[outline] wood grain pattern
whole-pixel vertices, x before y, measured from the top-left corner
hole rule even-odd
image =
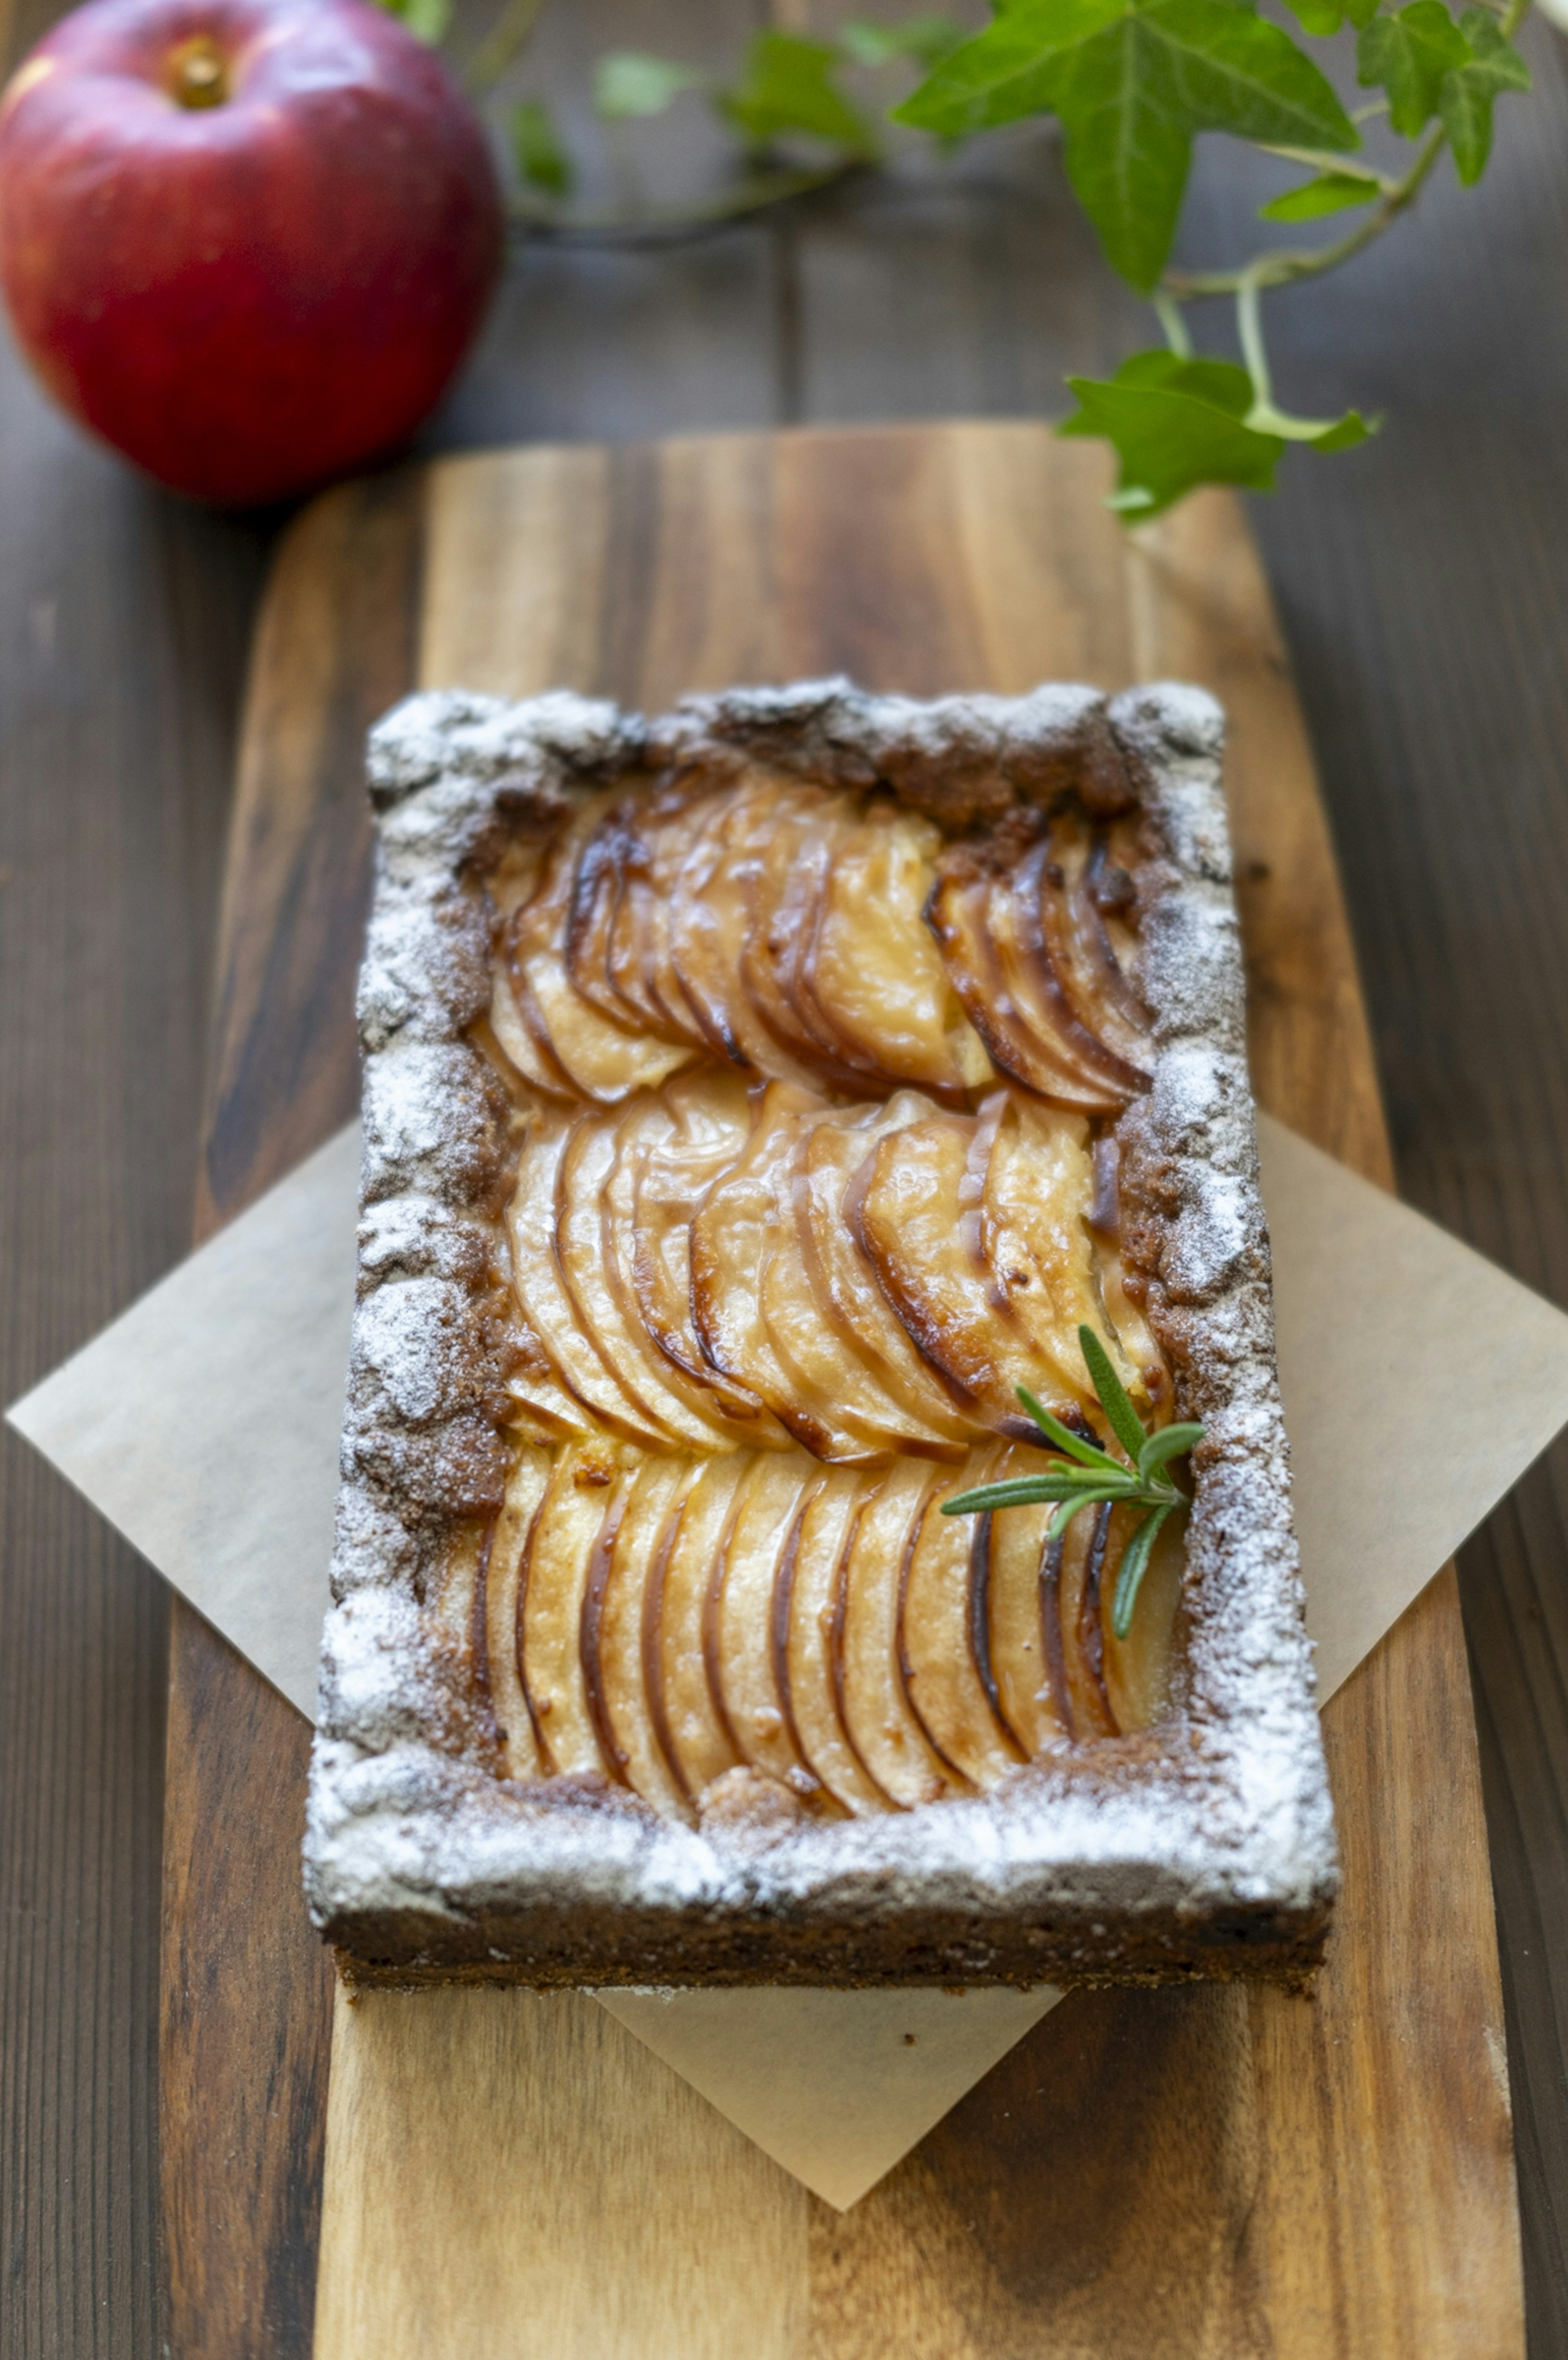
[[[1518,2353],[1523,2334],[1496,1954],[1457,1601],[1451,1574],[1435,1583],[1326,1715],[1347,1870],[1343,1922],[1313,2003],[1254,1992],[1073,1995],[870,2198],[844,2220],[811,2203],[801,2355],[844,2360],[896,2353],[977,2360],[1014,2354],[1360,2355]],[[1017,687],[1071,672],[1116,685],[1140,672],[1181,670],[1221,688],[1236,711],[1232,759],[1260,1085],[1274,1111],[1378,1178],[1388,1157],[1348,937],[1304,743],[1258,567],[1236,508],[1219,496],[1193,505],[1130,550],[1104,511],[1099,458],[1029,427],[959,427],[696,441],[604,453],[536,450],[448,463],[431,472],[419,676],[516,694],[558,682],[655,706],[684,686],[846,668],[875,688]],[[331,2100],[321,2360],[411,2355],[455,2304],[471,2347],[497,2339],[524,2300],[447,2236],[421,2311],[378,2257],[391,2215],[408,2249],[428,2249],[432,2193],[504,2136],[516,2075],[474,2072],[468,2109],[443,2109],[415,2141],[359,2062]],[[606,2217],[590,2259],[553,2245],[528,2278],[590,2349],[684,2352],[678,2327],[634,2346],[609,2335],[604,2259],[620,2230]],[[377,2033],[389,2092],[451,2060],[459,1994],[388,2002]],[[673,2155],[665,2070],[636,2055],[619,2075],[617,2133],[655,2169]],[[711,2241],[703,2280],[715,2319],[745,2303],[745,2274]],[[356,2205],[336,2192],[374,2167],[382,2225],[366,2248]]]
[[[160,2110],[164,2262],[172,2347],[185,2360],[309,2350],[313,2316],[332,1972],[305,1915],[299,1866],[310,1733],[303,1721],[191,1607],[172,1601],[165,1816]],[[221,960],[197,1195],[198,1240],[240,1210],[352,1115],[358,1097],[353,987],[366,902],[369,826],[363,788],[363,734],[410,679],[419,533],[416,480],[396,475],[345,487],[310,508],[283,544],[256,643],[225,871]]]

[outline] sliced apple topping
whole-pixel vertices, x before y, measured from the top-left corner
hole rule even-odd
[[[517,1458],[495,1525],[466,1530],[435,1607],[452,1648],[488,1682],[505,1775],[520,1779],[594,1774],[691,1822],[726,1775],[745,1771],[787,1786],[808,1815],[865,1815],[988,1789],[1043,1753],[1145,1727],[1167,1710],[1184,1552],[1177,1518],[1160,1533],[1127,1637],[1114,1637],[1111,1600],[1133,1519],[1120,1507],[1086,1510],[1051,1539],[1050,1505],[1008,1505],[973,1518],[941,1512],[959,1493],[1048,1463],[1019,1385],[1087,1436],[1105,1426],[1078,1332],[1100,1338],[1141,1419],[1170,1417],[1169,1376],[1120,1262],[1114,1118],[1151,1071],[1133,914],[1137,842],[1066,802],[960,846],[881,792],[858,795],[739,761],[732,770],[619,781],[586,800],[552,841],[508,855],[491,884],[497,955],[491,1003],[472,1036],[502,1071],[517,1111],[518,1166],[506,1228],[517,1313],[507,1413]]]
[[[906,1692],[898,1649],[898,1604],[910,1558],[918,1542],[924,1512],[937,1478],[931,1469],[903,1459],[895,1463],[861,1507],[841,1564],[836,1642],[839,1705],[846,1732],[862,1765],[892,1803],[909,1807],[967,1789],[965,1780],[934,1751]]]
[[[704,1357],[717,1371],[756,1393],[800,1442],[821,1459],[850,1462],[876,1455],[878,1448],[838,1415],[831,1402],[814,1393],[780,1360],[768,1325],[764,1298],[764,1279],[789,1199],[788,1174],[801,1117],[817,1111],[819,1102],[788,1085],[771,1082],[758,1098],[751,1136],[731,1170],[712,1185],[691,1224],[691,1278],[692,1314]]]
[[[961,1473],[928,1495],[919,1532],[903,1570],[898,1643],[904,1688],[934,1754],[976,1787],[986,1788],[1028,1757],[1001,1712],[992,1661],[988,1566],[983,1555],[990,1541],[970,1520],[941,1514],[941,1501],[994,1479],[1002,1447],[992,1441],[973,1452]],[[976,1575],[975,1548],[981,1541],[983,1558]]]
[[[595,1438],[562,1450],[531,1525],[519,1578],[519,1653],[523,1689],[542,1765],[550,1773],[611,1772],[612,1765],[602,1744],[583,1661],[583,1606],[593,1568],[593,1557],[608,1526],[612,1541],[637,1472],[637,1457]]]
[[[849,1739],[840,1706],[841,1674],[839,1649],[844,1563],[862,1507],[878,1478],[851,1468],[828,1470],[802,1504],[781,1557],[772,1614],[775,1647],[782,1637],[784,1658],[779,1681],[787,1717],[804,1762],[823,1788],[846,1810],[856,1816],[886,1810],[891,1799],[869,1775]]]

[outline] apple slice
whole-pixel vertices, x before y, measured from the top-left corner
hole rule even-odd
[[[768,1336],[779,1364],[795,1389],[797,1400],[825,1412],[872,1452],[909,1451],[924,1457],[956,1458],[962,1447],[902,1410],[813,1288],[806,1236],[797,1212],[797,1189],[813,1121],[810,1116],[795,1126],[795,1144],[779,1171],[772,1242],[761,1272],[760,1298]]]
[[[593,1551],[608,1522],[618,1525],[639,1463],[635,1455],[596,1437],[561,1451],[531,1525],[520,1575],[520,1667],[522,1685],[545,1773],[608,1772],[613,1768],[601,1744],[584,1679],[581,1648],[583,1603]]]
[[[765,1025],[743,981],[743,959],[752,920],[754,892],[769,839],[800,803],[825,810],[831,802],[822,790],[757,774],[715,802],[693,834],[691,846],[671,889],[669,923],[671,964],[679,989],[710,1046],[732,1063],[811,1089],[817,1079],[811,1065],[790,1054],[782,1039]]]
[[[883,1138],[846,1198],[846,1214],[884,1291],[919,1352],[942,1373],[979,1421],[1000,1433],[1023,1438],[1036,1432],[1017,1402],[1020,1383],[1051,1400],[1076,1408],[1083,1393],[1067,1377],[1061,1326],[1052,1302],[1029,1272],[1024,1289],[1000,1285],[989,1262],[976,1260],[971,1249],[964,1193],[971,1145],[977,1127],[971,1119],[946,1117],[908,1127]],[[1071,1351],[1082,1366],[1074,1335]]]
[[[802,1153],[791,1171],[792,1203],[811,1287],[823,1318],[858,1350],[915,1430],[965,1448],[983,1428],[982,1422],[964,1414],[945,1386],[920,1358],[877,1283],[871,1264],[858,1244],[846,1218],[846,1191],[879,1139],[936,1112],[930,1100],[913,1092],[899,1092],[874,1113],[828,1114],[802,1127]]]
[[[849,1065],[889,1085],[913,1084],[958,1105],[994,1072],[983,1044],[964,1016],[923,914],[942,839],[932,824],[878,799],[858,824],[839,829],[831,841],[811,923],[800,925],[795,948],[792,995],[808,1026]]]
[[[1017,1004],[1026,1010],[1032,1026],[1092,1082],[1097,1077],[1125,1101],[1149,1086],[1149,1072],[1116,1053],[1091,1027],[1089,1013],[1102,1014],[1080,957],[1071,921],[1064,874],[1054,858],[1055,831],[1033,845],[1003,887],[999,880],[993,885],[993,924],[996,932],[1003,972]],[[1082,987],[1082,1000],[1073,993],[1075,981]]]
[[[707,1188],[734,1165],[750,1136],[752,1111],[745,1081],[724,1069],[706,1068],[677,1077],[648,1109],[626,1143],[627,1175],[633,1200],[629,1273],[645,1329],[670,1368],[711,1396],[753,1443],[789,1447],[791,1439],[754,1393],[714,1370],[703,1353],[692,1316],[691,1275],[691,1220]]]
[[[801,1116],[817,1111],[821,1102],[789,1085],[771,1081],[757,1099],[753,1132],[739,1160],[707,1192],[691,1225],[691,1303],[694,1324],[704,1355],[713,1366],[758,1396],[798,1440],[819,1459],[861,1462],[876,1452],[821,1396],[806,1397],[799,1382],[779,1359],[768,1332],[762,1302],[763,1275],[789,1203],[787,1174]]]
[[[758,1438],[765,1426],[780,1444],[789,1440],[755,1397],[734,1387],[703,1362],[690,1324],[689,1209],[727,1159],[685,1130],[663,1093],[632,1099],[615,1127],[612,1157],[600,1205],[604,1282],[613,1295],[621,1330],[637,1342],[637,1362],[699,1423],[708,1448],[742,1447]],[[679,1341],[673,1352],[649,1324],[638,1292],[639,1265],[648,1248],[637,1220],[639,1192],[647,1181],[651,1192],[668,1181],[673,1166],[678,1175],[676,1186],[663,1185],[664,1206],[669,1217],[662,1240],[671,1252],[647,1273],[657,1297],[659,1322]],[[743,1143],[748,1122],[743,1098],[736,1135]],[[735,1086],[723,1072],[710,1076],[725,1093]],[[683,1144],[699,1152],[683,1159],[677,1151]],[[689,1077],[692,1083],[711,1078],[707,1073]]]
[[[568,972],[565,946],[576,858],[612,799],[606,792],[587,800],[554,844],[534,892],[518,906],[506,932],[505,951],[514,998],[541,1071],[558,1070],[574,1095],[614,1104],[637,1087],[651,1087],[691,1057],[691,1047],[626,1029],[575,989]]]
[[[929,1495],[914,1547],[908,1559],[899,1610],[898,1649],[905,1692],[935,1754],[979,1789],[989,1787],[1026,1757],[1000,1714],[991,1655],[988,1591],[983,1549],[976,1564],[979,1518],[943,1515],[942,1501],[993,1479],[999,1447],[990,1442],[973,1452],[962,1471]]]
[[[1106,1315],[1110,1306],[1102,1285],[1111,1258],[1096,1252],[1089,1225],[1094,1179],[1082,1118],[1010,1098],[987,1161],[983,1185],[983,1229],[994,1295],[1029,1331],[1034,1347],[1065,1379],[1095,1427],[1105,1425],[1077,1338],[1084,1324],[1099,1335],[1135,1403],[1146,1415],[1162,1388],[1160,1358],[1141,1317],[1118,1289],[1118,1306],[1128,1321],[1130,1338]]]
[[[942,951],[953,986],[972,1025],[995,1065],[1053,1103],[1090,1112],[1118,1111],[1126,1096],[1082,1070],[1054,1046],[1050,1030],[1038,1023],[1029,995],[1018,1001],[1013,970],[1004,971],[999,927],[1007,922],[1007,896],[989,875],[977,871],[967,847],[952,847],[940,865],[938,880],[927,906],[927,920]]]
[[[846,1051],[820,1016],[802,983],[802,970],[813,939],[836,842],[844,832],[841,798],[831,803],[792,803],[759,825],[757,855],[748,867],[747,926],[741,955],[740,976],[747,998],[775,1045],[773,1071],[807,1073],[816,1084],[853,1097],[864,1097],[880,1079],[875,1061],[862,1062]]]
[[[1136,893],[1130,874],[1110,860],[1107,834],[1069,805],[1053,814],[1050,835],[1051,860],[1040,912],[1050,956],[1075,1014],[1087,1032],[1148,1084],[1152,1060],[1151,1020],[1127,969],[1137,964],[1137,938],[1127,920]]]
[[[839,1704],[845,1729],[856,1754],[874,1782],[896,1803],[908,1808],[966,1789],[968,1784],[934,1753],[905,1692],[898,1645],[898,1606],[907,1562],[916,1545],[926,1504],[938,1479],[919,1461],[898,1460],[890,1468],[860,1510],[841,1564],[836,1646]]]
[[[729,1733],[743,1760],[752,1767],[786,1783],[797,1793],[812,1793],[818,1785],[797,1748],[779,1674],[781,1666],[775,1641],[775,1595],[781,1562],[787,1561],[797,1517],[822,1479],[819,1468],[799,1453],[766,1454],[754,1459],[738,1490],[722,1550],[715,1561],[704,1622],[704,1645],[710,1686],[718,1699]]]
[[[679,780],[652,798],[636,820],[637,857],[628,866],[608,945],[609,976],[615,989],[631,1006],[642,1010],[651,1028],[700,1047],[709,1045],[672,971],[669,912],[674,882],[691,849],[697,827],[718,791],[717,781],[694,774]]]
[[[1133,1513],[1118,1506],[1112,1513],[1110,1537],[1099,1576],[1099,1601],[1103,1634],[1105,1688],[1115,1723],[1126,1732],[1157,1724],[1168,1709],[1176,1647],[1175,1629],[1186,1564],[1186,1513],[1177,1511],[1166,1519],[1156,1539],[1139,1587],[1127,1639],[1116,1640],[1111,1622],[1115,1586],[1123,1549],[1134,1527]],[[1184,1491],[1191,1487],[1178,1471],[1177,1480]]]
[[[706,1610],[716,1567],[720,1568],[739,1487],[755,1461],[750,1454],[735,1452],[702,1464],[651,1568],[645,1623],[657,1629],[657,1660],[644,1677],[654,1723],[684,1797],[693,1802],[713,1780],[739,1764],[740,1757],[709,1679],[704,1638]]]
[[[828,1470],[795,1520],[775,1589],[773,1633],[776,1654],[782,1634],[785,1657],[776,1675],[797,1744],[809,1769],[838,1804],[857,1817],[887,1810],[890,1800],[866,1772],[850,1743],[839,1709],[835,1632],[839,1617],[840,1576],[855,1520],[879,1479],[853,1469]]]
[[[525,1001],[531,1007],[531,996],[525,982],[520,999],[517,981],[506,958],[497,956],[494,967],[488,1023],[494,1044],[504,1061],[502,1075],[508,1065],[528,1087],[549,1098],[570,1098],[573,1095],[570,1079],[544,1044],[542,1024],[525,1021]]]
[[[560,1385],[596,1423],[626,1439],[656,1450],[667,1438],[618,1382],[580,1326],[555,1258],[556,1182],[572,1121],[569,1116],[546,1112],[531,1124],[519,1159],[516,1186],[506,1218],[511,1250],[513,1284],[527,1325],[538,1338]]]
[[[638,1415],[675,1447],[709,1450],[724,1447],[727,1437],[718,1422],[691,1405],[667,1382],[640,1318],[627,1319],[610,1276],[612,1242],[606,1232],[604,1198],[616,1157],[617,1118],[595,1113],[580,1118],[568,1134],[556,1177],[556,1257],[576,1321]]]
[[[988,1631],[991,1673],[999,1716],[1027,1759],[1073,1734],[1062,1656],[1055,1589],[1061,1546],[1045,1541],[1052,1508],[1041,1503],[989,1512],[979,1519],[975,1546],[975,1629]],[[1045,1467],[1046,1453],[1016,1447],[996,1461],[990,1480],[1002,1480]]]
[[[1076,1740],[1116,1733],[1117,1726],[1108,1696],[1105,1676],[1105,1633],[1108,1617],[1108,1599],[1102,1594],[1104,1579],[1113,1579],[1120,1547],[1107,1559],[1107,1545],[1113,1522],[1110,1505],[1103,1502],[1097,1510],[1083,1509],[1073,1520],[1054,1554],[1054,1565],[1048,1569],[1046,1612],[1054,1605],[1060,1656],[1060,1677],[1072,1732]]]
[[[637,1472],[612,1546],[606,1546],[609,1523],[601,1531],[585,1587],[582,1620],[582,1651],[585,1685],[595,1728],[620,1776],[650,1806],[668,1816],[690,1816],[690,1807],[662,1748],[648,1690],[644,1629],[648,1585],[659,1562],[662,1539],[688,1492],[695,1473],[691,1461],[650,1459]]]
[[[539,1448],[520,1448],[510,1473],[503,1504],[491,1536],[485,1580],[485,1635],[491,1699],[497,1724],[503,1775],[515,1780],[539,1776],[541,1765],[519,1666],[520,1630],[518,1615],[523,1562],[534,1518],[548,1487],[551,1470],[549,1456]]]

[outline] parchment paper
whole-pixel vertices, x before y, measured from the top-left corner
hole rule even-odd
[[[353,1284],[358,1144],[353,1129],[333,1140],[8,1412],[9,1420],[305,1714],[313,1711],[317,1643],[324,1609]],[[1444,1233],[1266,1118],[1260,1123],[1264,1190],[1273,1240],[1281,1373],[1321,1699],[1328,1698],[1568,1419],[1568,1317]],[[778,2161],[841,2210],[861,2196],[1055,2003],[1057,1993],[964,1994],[761,1991],[605,1994],[602,2004]]]

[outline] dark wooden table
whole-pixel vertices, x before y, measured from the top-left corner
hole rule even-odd
[[[1386,434],[1348,460],[1297,459],[1278,498],[1254,504],[1338,835],[1406,1196],[1534,1285],[1568,1305],[1568,76],[1554,35],[1527,37],[1538,95],[1499,111],[1499,155],[1477,196],[1437,187],[1421,214],[1348,276],[1276,304],[1273,335],[1280,388],[1303,411],[1352,400],[1388,415]],[[0,370],[0,1399],[12,1399],[177,1261],[188,1243],[218,878],[250,620],[280,519],[210,517],[137,483],[49,410],[7,347]],[[26,2360],[150,2360],[160,2352],[156,2081],[158,1891],[168,1606],[162,1584],[7,1432],[0,1445],[0,2350]],[[634,253],[530,246],[517,258],[482,347],[427,439],[430,448],[817,420],[1059,411],[1064,369],[1109,367],[1148,331],[1100,266],[1046,137],[1029,129],[941,175],[914,168],[698,243]],[[1568,1445],[1530,1474],[1462,1557],[1507,1993],[1533,2360],[1568,2350]],[[620,39],[692,57],[735,47],[760,12],[737,0],[583,0],[548,20],[538,78],[581,92],[583,56]],[[1235,252],[1252,185],[1247,162],[1216,143],[1198,161],[1193,252]],[[0,0],[0,47],[11,62],[57,10],[45,0]]]

